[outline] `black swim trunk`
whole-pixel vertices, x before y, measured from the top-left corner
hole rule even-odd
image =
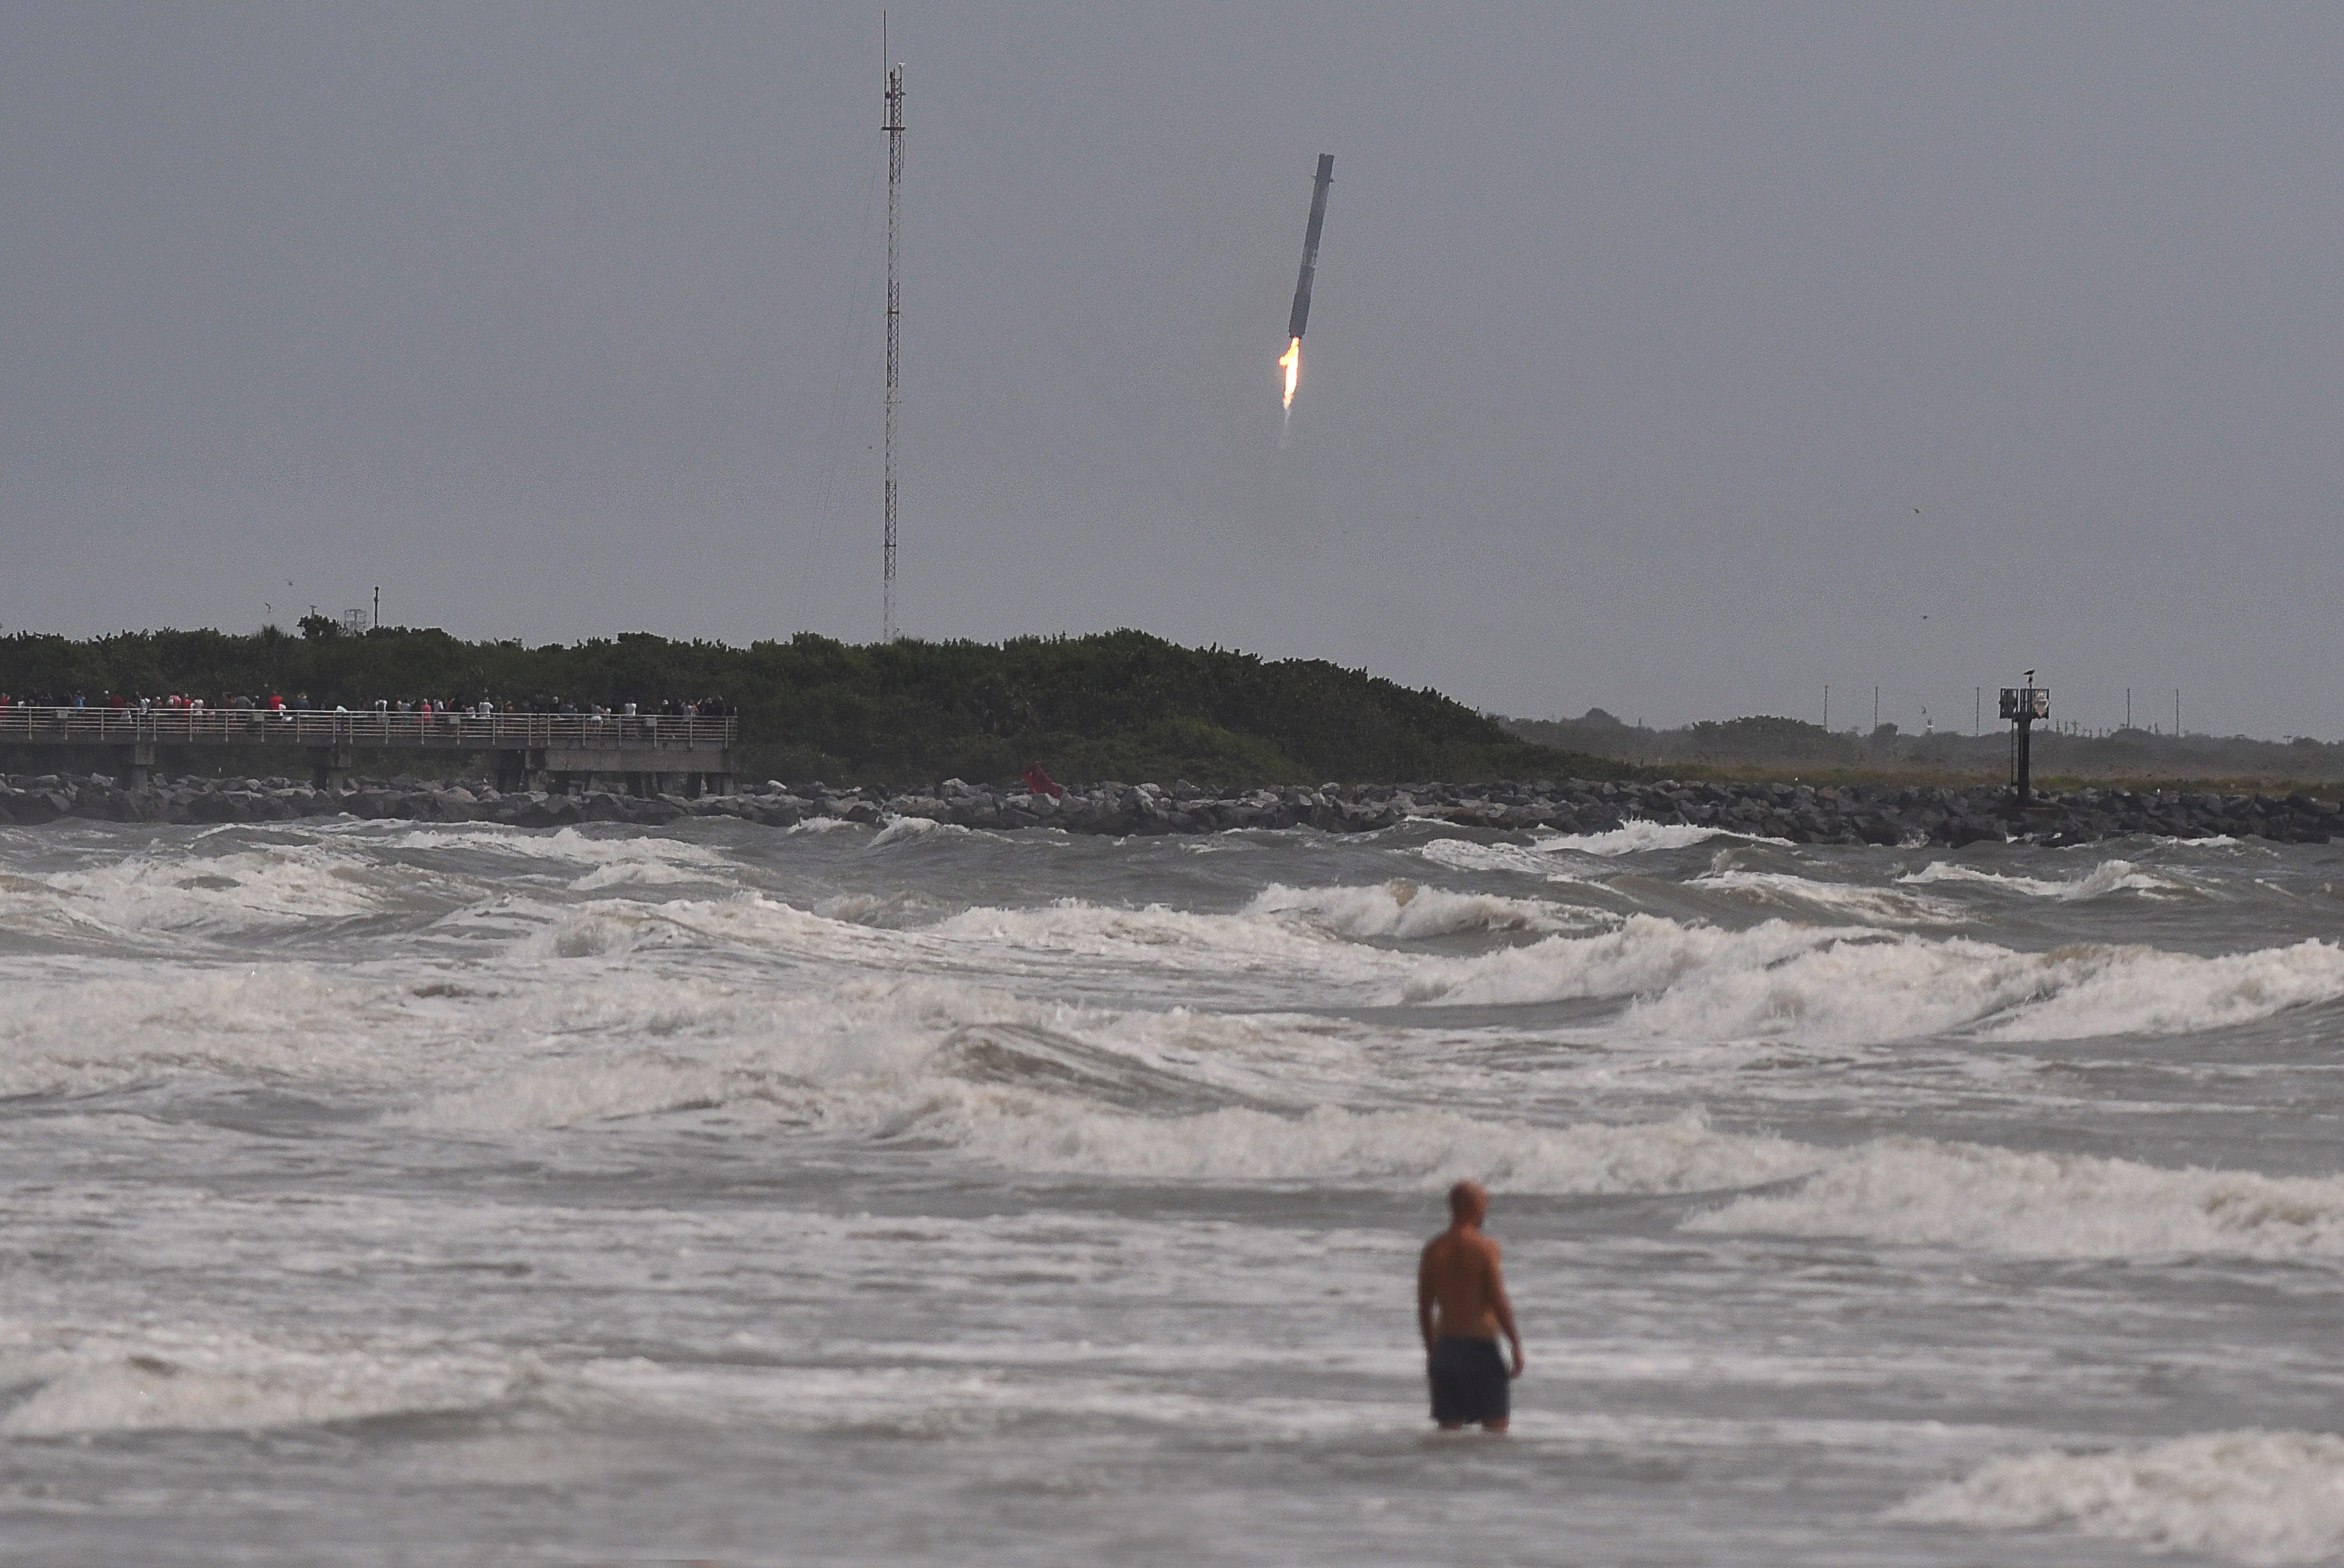
[[[1433,1420],[1446,1423],[1479,1423],[1508,1419],[1510,1412],[1510,1381],[1506,1365],[1494,1340],[1446,1337],[1437,1340],[1428,1357]]]

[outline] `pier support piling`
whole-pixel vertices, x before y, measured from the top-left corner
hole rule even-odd
[[[116,780],[124,788],[141,788],[149,784],[157,761],[157,745],[153,741],[141,741],[116,748]]]
[[[353,748],[347,741],[309,748],[313,784],[316,788],[338,790],[347,787],[350,772],[354,764]]]

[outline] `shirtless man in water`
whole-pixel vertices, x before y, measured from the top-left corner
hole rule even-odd
[[[1488,1194],[1477,1182],[1460,1181],[1449,1191],[1451,1226],[1427,1244],[1421,1255],[1418,1288],[1418,1317],[1428,1356],[1433,1417],[1442,1431],[1456,1431],[1473,1421],[1490,1432],[1504,1433],[1510,1420],[1509,1378],[1520,1376],[1524,1367],[1523,1350],[1501,1277],[1499,1246],[1480,1230],[1488,1208]],[[1510,1374],[1495,1342],[1500,1331],[1512,1349]]]

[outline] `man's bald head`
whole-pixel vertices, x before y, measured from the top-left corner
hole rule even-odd
[[[1450,1188],[1448,1200],[1453,1221],[1461,1224],[1479,1225],[1487,1214],[1489,1199],[1486,1190],[1480,1184],[1470,1180],[1460,1180]]]

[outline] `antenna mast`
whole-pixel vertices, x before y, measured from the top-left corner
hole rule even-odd
[[[897,484],[894,467],[900,349],[900,284],[899,279],[900,190],[904,157],[904,67],[900,63],[886,63],[886,22],[883,11],[883,63],[886,65],[886,130],[889,140],[884,481],[884,640],[893,642],[897,636],[894,602],[897,541]]]

